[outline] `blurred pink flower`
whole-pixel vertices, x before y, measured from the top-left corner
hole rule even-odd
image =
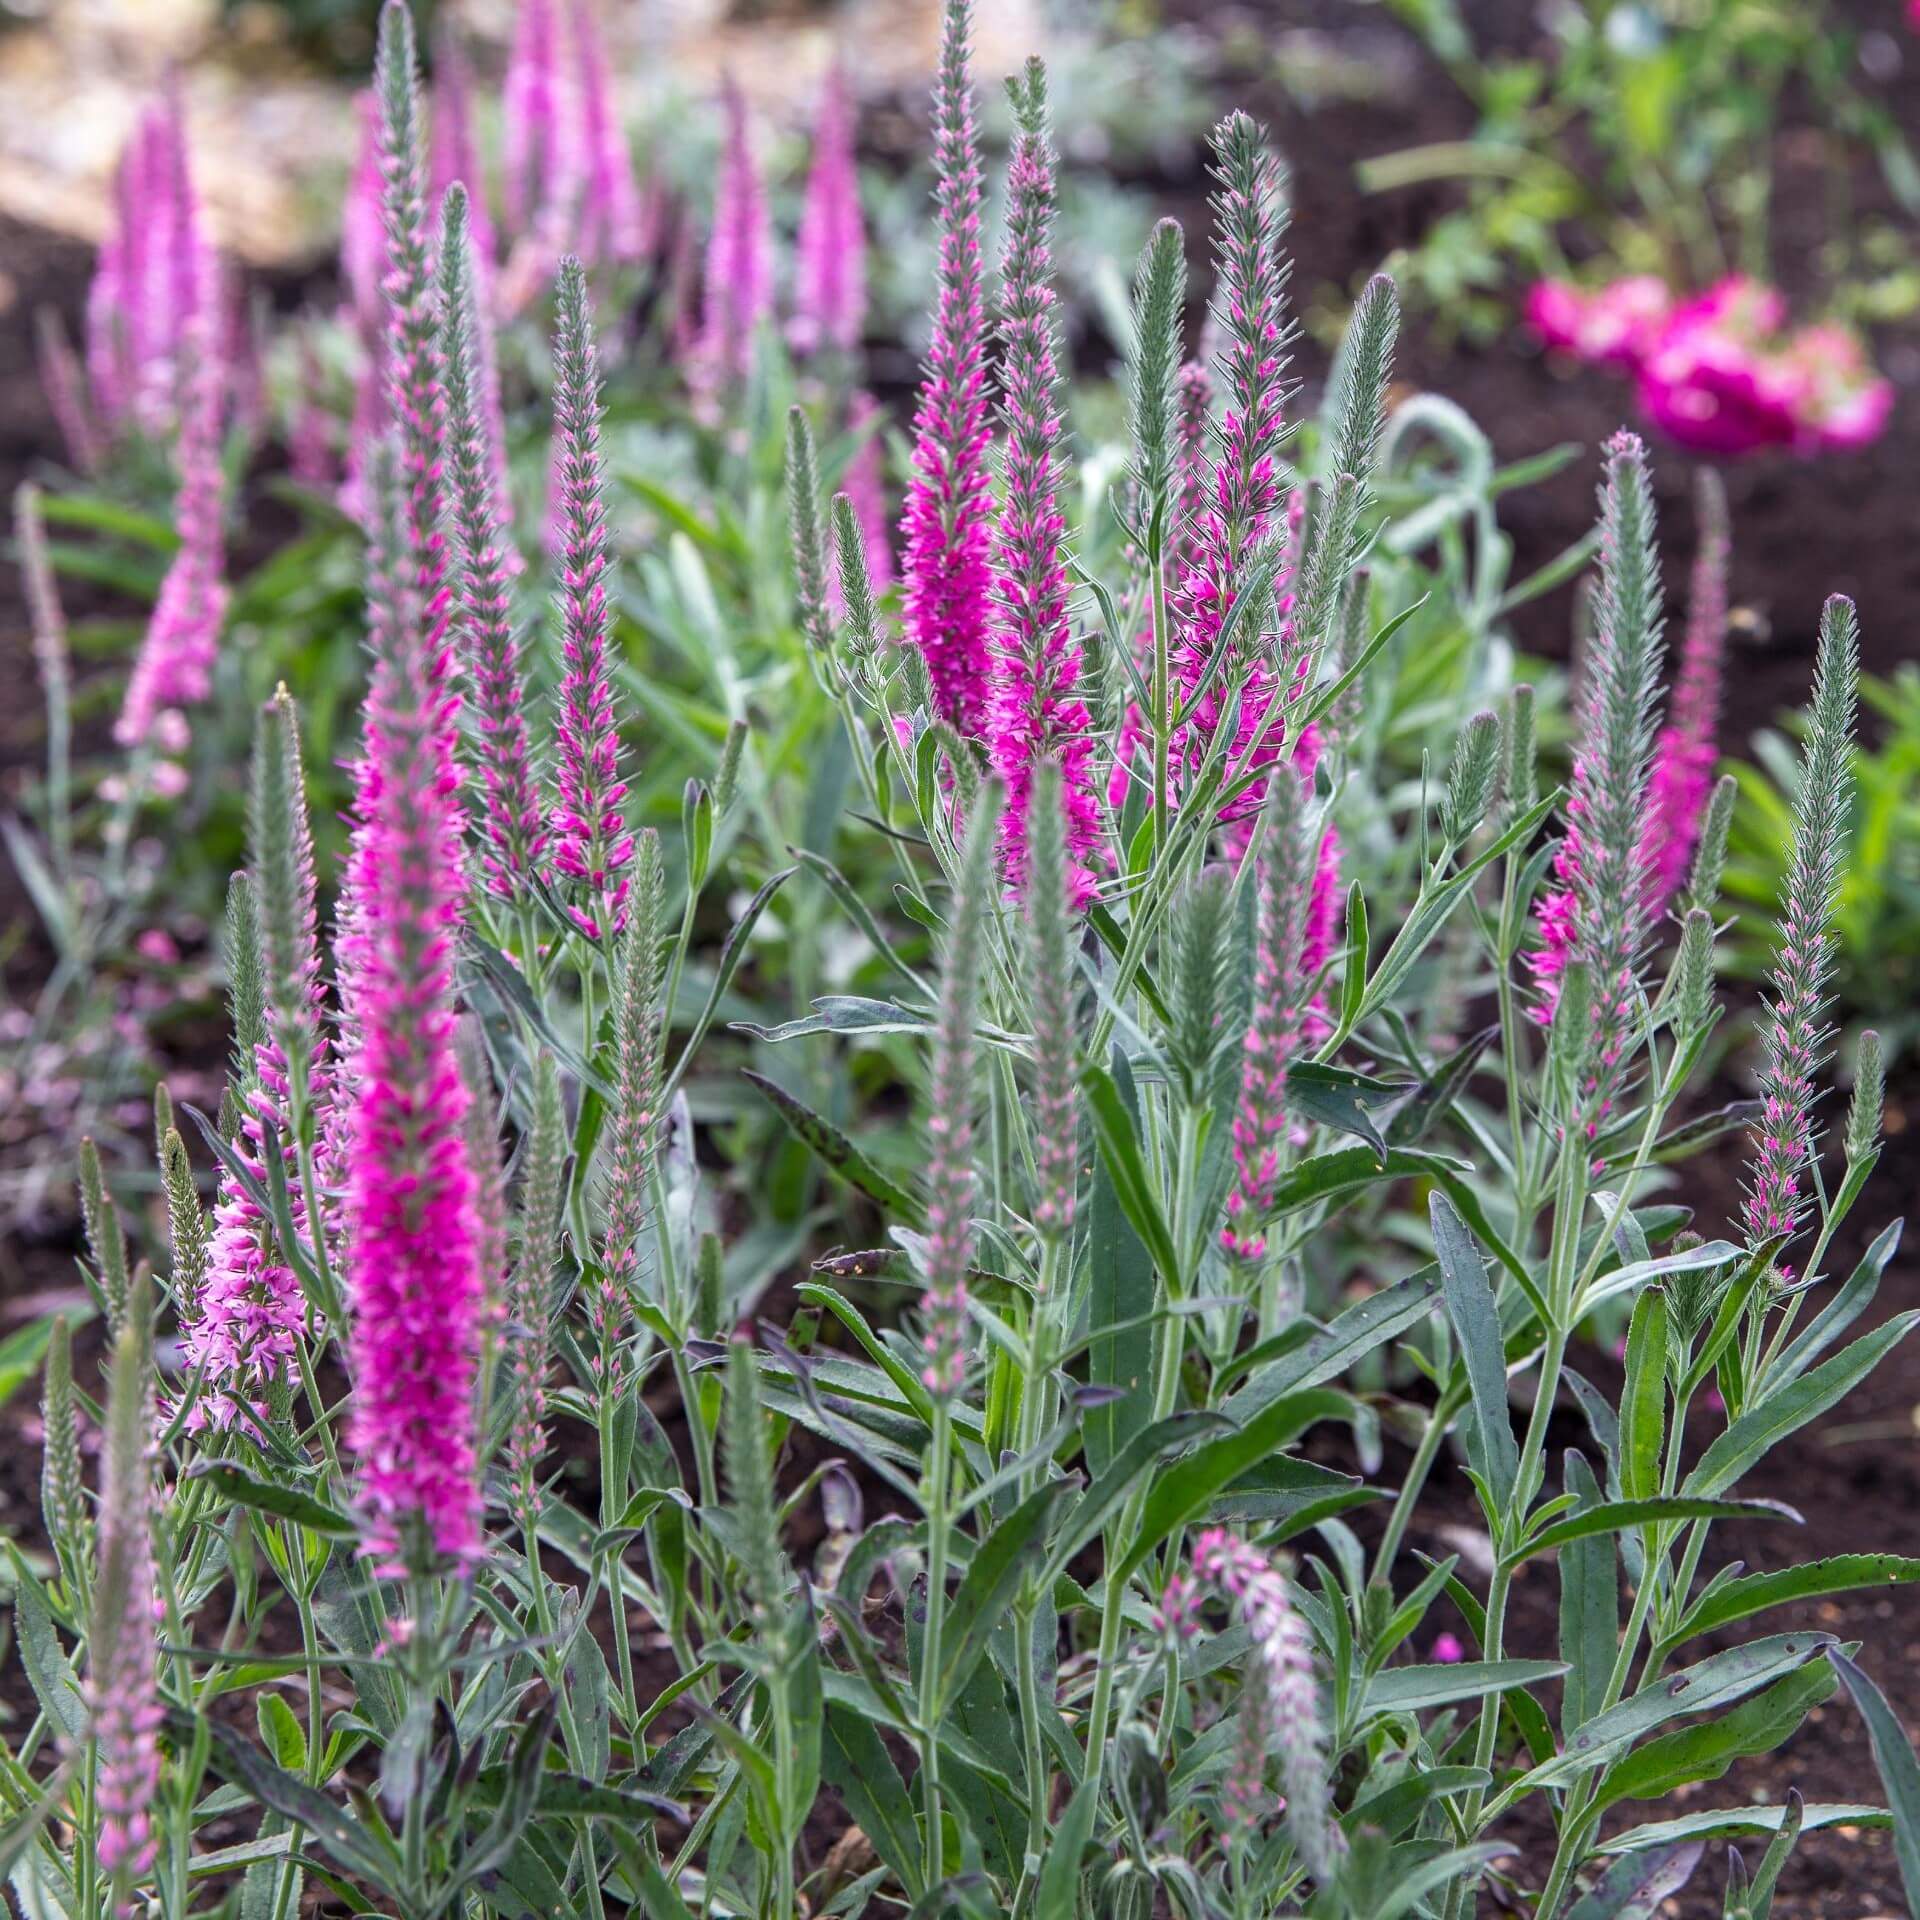
[[[1443,1632],[1436,1637],[1431,1646],[1430,1655],[1434,1662],[1442,1664],[1456,1664],[1464,1661],[1466,1649],[1460,1639],[1451,1632]]]
[[[1664,329],[1674,302],[1667,286],[1655,275],[1635,275],[1621,278],[1590,292],[1566,281],[1549,280],[1537,283],[1526,298],[1525,313],[1529,325],[1544,343],[1588,363],[1637,369]]]

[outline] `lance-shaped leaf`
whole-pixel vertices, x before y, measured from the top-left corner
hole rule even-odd
[[[914,1198],[874,1166],[851,1139],[800,1100],[768,1078],[744,1067],[741,1074],[771,1105],[787,1127],[825,1166],[907,1224],[917,1226],[922,1215]]]
[[[1598,1883],[1571,1909],[1567,1920],[1652,1920],[1664,1902],[1687,1885],[1705,1852],[1705,1841],[1692,1841],[1636,1852],[1611,1862]]]
[[[1866,1724],[1891,1811],[1895,1848],[1909,1905],[1920,1910],[1920,1762],[1902,1725],[1874,1680],[1835,1647],[1829,1647],[1828,1656]]]
[[[1492,1503],[1492,1517],[1497,1521],[1509,1507],[1518,1473],[1518,1455],[1507,1402],[1505,1352],[1498,1307],[1479,1249],[1455,1208],[1443,1193],[1430,1196],[1430,1222],[1448,1313],[1460,1343],[1472,1397],[1473,1413],[1468,1436],[1468,1453]]]

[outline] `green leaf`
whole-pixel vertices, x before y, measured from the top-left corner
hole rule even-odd
[[[1080,1910],[1078,1897],[1082,1858],[1092,1839],[1099,1798],[1099,1780],[1090,1776],[1077,1788],[1063,1817],[1053,1826],[1037,1892],[1034,1920],[1076,1920]]]
[[[1862,1315],[1875,1297],[1887,1266],[1901,1243],[1904,1221],[1896,1220],[1883,1230],[1862,1257],[1850,1277],[1782,1357],[1772,1377],[1776,1379],[1797,1379]]]
[[[1042,1556],[1056,1508],[1063,1497],[1075,1490],[1073,1481],[1060,1479],[1043,1486],[1019,1506],[979,1544],[948,1609],[942,1666],[934,1693],[936,1714],[957,1700],[1016,1595],[1030,1566]]]
[[[190,1750],[198,1738],[207,1738],[210,1765],[220,1778],[238,1786],[263,1805],[304,1827],[312,1839],[341,1867],[393,1895],[402,1865],[392,1842],[347,1813],[325,1795],[274,1764],[230,1726],[202,1716],[170,1708],[166,1721],[180,1745]]]
[[[1569,1668],[1563,1692],[1561,1727],[1569,1735],[1601,1709],[1606,1686],[1617,1652],[1619,1629],[1618,1559],[1610,1536],[1598,1534],[1565,1543],[1560,1550],[1559,1652]],[[1576,1497],[1575,1513],[1595,1510],[1603,1504],[1603,1492],[1583,1455],[1570,1449],[1565,1457],[1564,1489]]]
[[[1104,1475],[1123,1445],[1124,1437],[1145,1425],[1150,1411],[1153,1332],[1148,1320],[1157,1302],[1152,1259],[1122,1210],[1113,1178],[1103,1158],[1095,1166],[1088,1215],[1088,1379],[1092,1384],[1122,1388],[1122,1397],[1090,1410],[1085,1419],[1086,1462],[1096,1477]],[[1129,1110],[1138,1106],[1125,1056],[1116,1046],[1112,1054],[1114,1082]]]
[[[1528,1538],[1506,1559],[1513,1566],[1539,1553],[1595,1534],[1623,1532],[1633,1528],[1685,1520],[1723,1518],[1767,1518],[1803,1524],[1803,1517],[1784,1503],[1764,1500],[1742,1501],[1679,1494],[1635,1501],[1607,1502],[1555,1522]]]
[[[824,1777],[839,1792],[855,1825],[867,1836],[879,1858],[899,1876],[910,1897],[916,1897],[923,1883],[921,1869],[922,1850],[913,1805],[895,1763],[871,1720],[841,1704],[830,1703],[825,1711],[822,1759]]]
[[[1346,1309],[1320,1331],[1293,1345],[1284,1355],[1255,1370],[1245,1386],[1226,1401],[1223,1411],[1244,1425],[1257,1411],[1284,1395],[1322,1383],[1348,1371],[1364,1355],[1406,1330],[1440,1304],[1441,1278],[1437,1265],[1425,1268]]]
[[[850,1138],[774,1081],[750,1069],[741,1068],[741,1074],[773,1107],[787,1127],[827,1168],[909,1226],[917,1226],[922,1218],[918,1201],[874,1167]]]
[[[1181,1264],[1142,1157],[1133,1117],[1111,1075],[1091,1061],[1082,1073],[1103,1166],[1110,1177],[1118,1203],[1170,1289],[1176,1296],[1183,1291]]]
[[[1665,1294],[1651,1286],[1642,1292],[1635,1304],[1628,1335],[1626,1377],[1621,1406],[1619,1468],[1623,1494],[1629,1503],[1655,1498],[1661,1488],[1666,1416],[1666,1373],[1668,1330]]]
[[[307,1739],[299,1721],[283,1696],[278,1693],[263,1691],[258,1695],[256,1712],[261,1739],[279,1765],[292,1773],[304,1773],[308,1763]]]
[[[1447,1307],[1465,1362],[1473,1405],[1468,1448],[1471,1460],[1494,1501],[1492,1518],[1497,1528],[1511,1501],[1519,1467],[1508,1404],[1504,1346],[1498,1306],[1479,1249],[1447,1196],[1436,1191],[1429,1199],[1430,1225]]]
[[[20,1658],[38,1702],[52,1724],[67,1741],[84,1740],[90,1719],[85,1697],[71,1663],[60,1642],[41,1584],[15,1548],[9,1547],[14,1577],[14,1613]]]
[[[189,1467],[187,1478],[208,1482],[229,1502],[291,1521],[314,1532],[337,1537],[353,1536],[358,1530],[354,1520],[310,1495],[258,1479],[232,1463],[224,1460],[200,1460]]]
[[[1477,1699],[1516,1688],[1530,1688],[1566,1673],[1565,1663],[1555,1660],[1512,1659],[1488,1662],[1461,1662],[1391,1668],[1374,1676],[1365,1687],[1362,1716],[1421,1711],[1456,1701]]]
[[[1777,1443],[1839,1402],[1920,1320],[1920,1309],[1901,1314],[1785,1387],[1773,1389],[1740,1416],[1710,1445],[1687,1479],[1687,1492],[1713,1496],[1732,1486]]]
[[[1130,1543],[1112,1543],[1122,1549],[1107,1578],[1107,1593],[1117,1599],[1120,1587],[1169,1534],[1206,1510],[1212,1498],[1255,1467],[1270,1462],[1281,1435],[1296,1418],[1294,1406],[1284,1398],[1256,1412],[1233,1431],[1202,1444],[1159,1475],[1145,1504],[1138,1532]],[[1225,1411],[1231,1416],[1234,1408],[1230,1401]]]
[[[707,998],[697,1016],[680,1055],[660,1094],[662,1108],[669,1103],[709,1027],[740,963],[757,922],[778,891],[799,868],[788,867],[768,876],[730,929],[716,964]]]
[[[1567,1743],[1561,1754],[1529,1771],[1500,1797],[1509,1803],[1538,1788],[1560,1784],[1613,1761],[1649,1733],[1674,1718],[1711,1711],[1745,1697],[1794,1672],[1838,1644],[1830,1634],[1778,1635],[1723,1652],[1667,1677],[1661,1678],[1587,1722]]]
[[[1691,1838],[1708,1838],[1779,1833],[1790,1814],[1788,1807],[1745,1805],[1730,1808],[1706,1810],[1626,1830],[1600,1843],[1596,1851],[1605,1854],[1627,1853]],[[1893,1823],[1888,1809],[1852,1803],[1807,1803],[1803,1809],[1801,1827],[1806,1832],[1852,1826],[1883,1830]]]
[[[1791,1736],[1813,1706],[1831,1696],[1837,1684],[1831,1667],[1815,1662],[1741,1702],[1720,1717],[1648,1740],[1610,1769],[1592,1805],[1595,1813],[1624,1800],[1654,1800],[1685,1785],[1720,1778],[1737,1759],[1769,1752]]]
[[[1889,1554],[1840,1555],[1774,1572],[1736,1577],[1715,1588],[1688,1611],[1667,1644],[1712,1632],[1771,1607],[1809,1598],[1876,1587],[1891,1587],[1920,1582],[1920,1560]]]
[[[1827,1655],[1866,1723],[1874,1754],[1889,1801],[1896,1853],[1909,1906],[1920,1911],[1920,1763],[1904,1730],[1876,1683],[1850,1659],[1830,1645]]]
[[[1611,1862],[1595,1887],[1570,1910],[1566,1920],[1651,1920],[1665,1901],[1686,1885],[1705,1853],[1705,1841],[1691,1841],[1630,1853]]]
[[[1232,1422],[1222,1414],[1200,1410],[1184,1410],[1137,1431],[1112,1458],[1098,1479],[1082,1494],[1069,1513],[1050,1551],[1041,1585],[1050,1587],[1072,1558],[1098,1535],[1125,1499],[1139,1475],[1168,1454],[1191,1447],[1211,1432],[1232,1431]]]
[[[1407,1088],[1328,1064],[1307,1060],[1289,1066],[1287,1076],[1288,1107],[1303,1120],[1360,1137],[1372,1148],[1377,1162],[1387,1155],[1388,1143],[1371,1117],[1371,1108],[1390,1106],[1406,1098]]]

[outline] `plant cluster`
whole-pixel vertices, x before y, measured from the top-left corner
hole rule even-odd
[[[1708,541],[1670,698],[1649,463],[1631,433],[1607,443],[1569,784],[1542,790],[1533,689],[1508,687],[1428,756],[1436,673],[1481,686],[1507,590],[1485,441],[1440,401],[1386,410],[1399,309],[1384,278],[1358,301],[1316,421],[1295,418],[1280,165],[1244,113],[1214,131],[1212,358],[1187,357],[1185,235],[1165,221],[1140,256],[1128,333],[1126,470],[1093,515],[1082,512],[1052,259],[1058,166],[1041,63],[1014,78],[1005,220],[992,270],[964,0],[947,0],[934,102],[938,276],[906,498],[897,625],[850,489],[826,497],[809,412],[787,416],[785,477],[798,650],[710,735],[621,657],[600,339],[586,264],[559,260],[552,341],[552,645],[522,620],[486,393],[491,323],[466,185],[433,192],[410,14],[387,0],[377,69],[379,419],[359,459],[367,665],[345,847],[324,908],[299,704],[284,686],[262,707],[225,945],[235,1057],[217,1114],[157,1103],[162,1229],[150,1261],[88,1147],[80,1181],[106,1386],[89,1394],[65,1321],[47,1330],[43,1554],[12,1550],[16,1638],[37,1711],[0,1753],[0,1867],[29,1913],[290,1916],[312,1897],[401,1916],[1153,1915],[1461,1920],[1489,1884],[1546,1920],[1639,1915],[1694,1876],[1713,1837],[1763,1835],[1757,1866],[1726,1854],[1734,1910],[1762,1914],[1802,1831],[1887,1824],[1920,1891],[1920,1765],[1853,1646],[1803,1630],[1698,1645],[1799,1598],[1920,1580],[1920,1564],[1874,1553],[1750,1574],[1714,1555],[1715,1523],[1797,1518],[1756,1491],[1767,1455],[1848,1393],[1920,1320],[1905,1311],[1852,1338],[1899,1240],[1889,1226],[1844,1281],[1829,1262],[1878,1158],[1880,1083],[1870,1048],[1835,1152],[1819,1136],[1858,670],[1853,608],[1828,603],[1762,1020],[1764,1071],[1738,1218],[1702,1218],[1658,1184],[1728,1121],[1687,1107],[1716,1028],[1715,945],[1733,787],[1710,782],[1725,543]],[[1887,1805],[1709,1805],[1616,1818],[1778,1745],[1838,1687],[1867,1718]],[[824,1197],[784,1236],[716,1192],[711,1064],[752,1045],[751,1075]],[[641,813],[642,768],[676,726],[715,749],[672,822]],[[1415,1550],[1452,1457],[1479,1507],[1485,1564]],[[714,242],[726,288],[751,286],[753,195],[736,176]],[[783,916],[797,1017],[754,1022],[744,998]],[[1559,1585],[1556,1644],[1516,1646],[1508,1616],[1521,1571]],[[1608,1310],[1629,1324],[1618,1395],[1581,1373],[1583,1332]],[[813,757],[838,775],[796,804],[773,773]],[[853,1084],[908,1090],[913,1113],[850,1111]],[[857,980],[813,970],[831,937],[859,946]],[[738,316],[717,316],[706,365],[736,365]],[[746,849],[793,848],[749,893]],[[1404,653],[1447,601],[1435,662]]]

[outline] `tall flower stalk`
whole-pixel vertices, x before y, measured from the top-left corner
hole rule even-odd
[[[89,1655],[89,1701],[96,1758],[97,1866],[111,1878],[116,1920],[136,1912],[131,1886],[152,1869],[156,1855],[154,1812],[162,1773],[158,1737],[164,1714],[159,1694],[152,1525],[153,1484],[149,1456],[153,1418],[147,1328],[129,1322],[115,1341],[98,1527],[99,1563]]]
[[[618,775],[619,748],[606,653],[611,622],[606,582],[611,564],[605,501],[605,473],[599,438],[602,411],[598,359],[582,264],[571,257],[561,267],[555,344],[554,459],[561,617],[565,671],[559,692],[557,797],[550,825],[555,865],[579,897],[569,906],[576,924],[592,940],[622,927],[634,844],[619,808],[628,788]]]
[[[1098,804],[1091,787],[1092,721],[1078,690],[1080,656],[1069,621],[1062,493],[1071,473],[1061,439],[1056,304],[1050,245],[1056,193],[1043,67],[1036,58],[1010,87],[1018,126],[1009,166],[1008,213],[1001,296],[1003,371],[1001,412],[1006,434],[1000,507],[994,541],[995,657],[990,743],[1007,794],[1001,839],[1006,870],[1016,886],[1024,881],[1034,768],[1043,757],[1056,762],[1060,775],[1068,860],[1065,882],[1076,904],[1089,897],[1100,826]]]
[[[217,330],[216,265],[199,229],[199,211],[190,183],[183,125],[176,110],[163,124],[172,192],[159,206],[169,216],[164,253],[169,308],[175,319],[168,366],[177,399],[175,529],[179,545],[160,587],[114,730],[122,747],[155,746],[178,753],[187,743],[183,710],[204,700],[209,692],[228,598],[223,579],[225,486],[221,447],[224,382]]]
[[[1702,467],[1696,489],[1698,542],[1690,586],[1688,617],[1669,713],[1655,744],[1643,855],[1652,914],[1662,913],[1686,881],[1712,784],[1728,611],[1728,572],[1731,547],[1724,487],[1714,469]]]
[[[470,1566],[481,1546],[474,1403],[483,1305],[475,1176],[468,1160],[466,1089],[456,1051],[453,946],[464,903],[462,828],[453,708],[445,694],[446,664],[432,655],[397,471],[390,455],[376,465],[369,593],[372,664],[356,825],[351,940],[357,1044],[353,1061],[344,1219],[353,1320],[351,1350],[355,1386],[348,1435],[358,1458],[365,1551],[383,1574],[420,1569],[439,1556]]]
[[[992,578],[987,349],[981,241],[981,178],[969,61],[972,0],[947,0],[934,102],[934,157],[939,261],[931,338],[916,411],[913,468],[902,524],[906,633],[925,661],[938,715],[965,737],[979,737],[986,727],[991,670]]]
[[[858,350],[867,307],[866,230],[860,202],[852,107],[844,67],[837,60],[828,68],[815,114],[811,161],[797,246],[794,309],[787,336],[796,354],[812,354],[826,349],[847,356]]]
[[[1577,959],[1587,970],[1590,1031],[1572,1038],[1584,1060],[1579,1109],[1589,1137],[1598,1131],[1626,1071],[1639,1014],[1640,970],[1649,924],[1643,853],[1653,733],[1652,718],[1662,647],[1662,605],[1656,557],[1653,499],[1644,446],[1625,431],[1608,443],[1601,497],[1600,575],[1592,606],[1593,630],[1577,713],[1577,741],[1563,836],[1553,863],[1553,883],[1538,908],[1542,946],[1531,962],[1541,997],[1536,1012],[1543,1024],[1553,1024],[1565,971]]]
[[[1197,703],[1180,756],[1188,769],[1197,764],[1223,721],[1226,688],[1243,683],[1236,737],[1228,746],[1236,752],[1259,735],[1278,683],[1277,638],[1266,626],[1264,606],[1243,614],[1218,665],[1213,666],[1254,554],[1275,530],[1283,499],[1282,450],[1288,333],[1284,310],[1286,272],[1280,245],[1285,226],[1281,173],[1261,128],[1245,113],[1234,113],[1213,134],[1216,289],[1212,310],[1222,338],[1216,377],[1223,404],[1209,503],[1190,533],[1194,554],[1180,581],[1178,676],[1182,699]]]
[[[1852,735],[1858,682],[1858,629],[1853,603],[1836,595],[1823,610],[1810,726],[1795,803],[1792,851],[1761,1027],[1765,1064],[1761,1075],[1762,1115],[1754,1135],[1743,1218],[1749,1240],[1756,1243],[1795,1231],[1808,1209],[1806,1175],[1814,1148],[1813,1111],[1818,1096],[1817,1077],[1831,1051],[1830,1000],[1836,946],[1833,919],[1840,884],[1840,858],[1851,794]]]
[[[484,863],[493,892],[508,900],[525,897],[545,845],[546,834],[526,721],[527,694],[513,609],[502,477],[494,467],[483,408],[488,322],[478,295],[465,189],[456,184],[448,193],[443,214],[439,265],[451,499],[458,562],[459,622],[476,726],[475,772],[481,789],[480,819],[488,842]]]
[[[696,402],[709,418],[718,418],[724,394],[751,376],[757,333],[771,310],[772,288],[771,240],[764,187],[754,146],[746,99],[736,79],[729,75],[723,82],[722,97],[725,131],[704,273],[700,329],[693,348],[689,377]]]
[[[1257,909],[1252,1012],[1242,1045],[1241,1087],[1231,1129],[1235,1179],[1219,1241],[1237,1267],[1256,1267],[1266,1256],[1266,1234],[1288,1128],[1287,1075],[1302,1046],[1311,923],[1301,787],[1296,778],[1271,782],[1265,831],[1257,861]]]

